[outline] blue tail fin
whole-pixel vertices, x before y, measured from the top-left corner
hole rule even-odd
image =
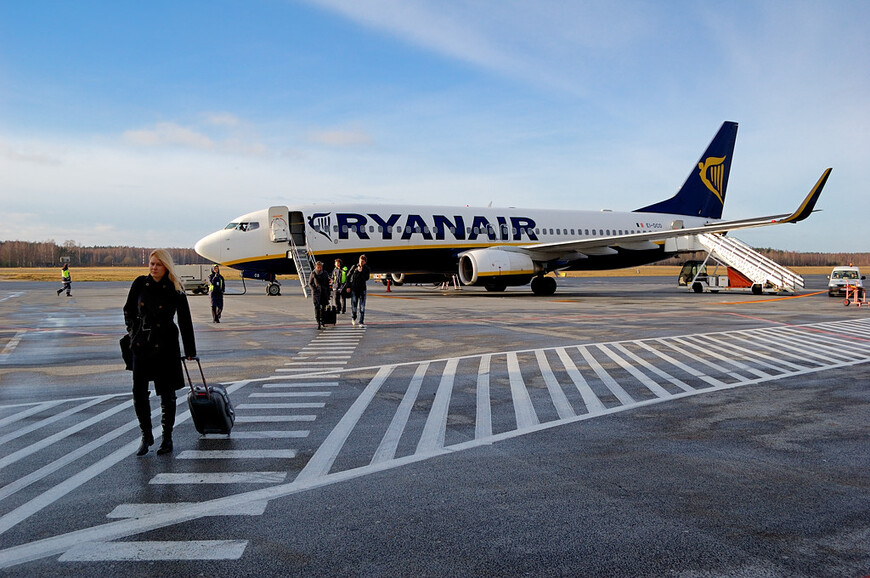
[[[711,142],[676,195],[666,200],[636,210],[636,212],[649,212],[675,214],[720,219],[722,213],[738,126],[735,122],[725,121]]]

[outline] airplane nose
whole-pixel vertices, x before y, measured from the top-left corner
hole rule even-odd
[[[221,241],[220,236],[220,232],[214,232],[201,239],[195,244],[194,248],[197,254],[208,260],[216,263],[220,263],[220,245]]]

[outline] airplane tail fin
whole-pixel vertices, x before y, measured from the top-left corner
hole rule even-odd
[[[636,210],[635,212],[666,213],[720,219],[722,213],[738,126],[735,122],[725,121],[705,151],[676,195],[666,200]]]

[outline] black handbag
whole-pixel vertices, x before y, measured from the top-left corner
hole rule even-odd
[[[132,371],[132,361],[131,338],[129,334],[125,334],[120,340],[120,347],[123,359],[125,363],[125,369]]]

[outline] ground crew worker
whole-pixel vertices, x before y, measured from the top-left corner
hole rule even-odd
[[[311,273],[309,279],[309,285],[312,290],[313,301],[315,312],[315,317],[318,325],[317,330],[323,330],[323,313],[329,302],[330,280],[329,276],[323,268],[323,263],[320,261],[316,261],[315,268]]]
[[[71,296],[71,275],[69,269],[68,264],[64,264],[62,271],[62,280],[63,286],[57,292],[58,297],[66,289],[67,296]]]
[[[334,293],[334,301],[337,313],[346,314],[346,300],[347,296],[344,290],[347,283],[348,269],[345,265],[344,267],[341,259],[335,259],[335,267],[332,273],[332,286]]]

